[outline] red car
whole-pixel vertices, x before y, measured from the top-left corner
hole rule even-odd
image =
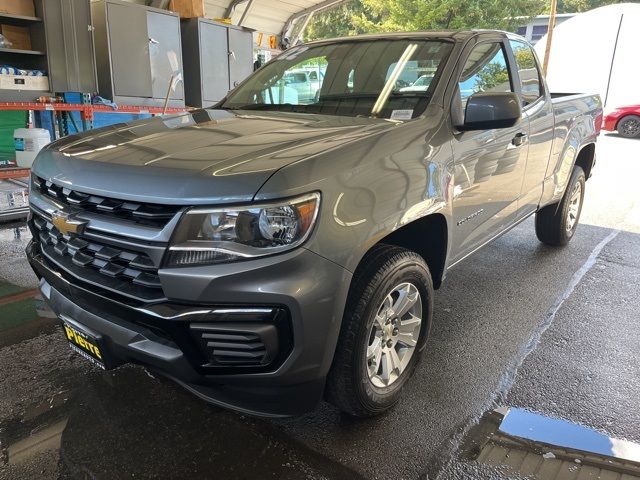
[[[635,105],[633,106],[621,107],[615,110],[604,117],[602,129],[609,131],[616,131],[623,137],[631,138],[640,137],[640,105]]]

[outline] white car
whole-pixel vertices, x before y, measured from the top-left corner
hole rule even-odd
[[[321,71],[313,69],[313,70],[300,69],[296,70],[291,70],[285,73],[283,77],[284,83],[286,86],[296,90],[298,94],[298,103],[314,103],[317,99],[317,95],[320,89],[324,75]]]
[[[404,87],[399,89],[399,92],[423,92],[427,90],[433,78],[433,75],[423,75],[416,79],[410,86]]]

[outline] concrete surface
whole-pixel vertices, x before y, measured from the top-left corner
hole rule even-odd
[[[362,421],[346,417],[326,403],[302,418],[268,421],[234,414],[203,403],[173,385],[150,377],[142,368],[128,366],[105,374],[71,353],[54,320],[41,317],[38,301],[7,283],[29,289],[37,285],[21,254],[26,237],[16,238],[15,230],[0,230],[0,289],[17,301],[0,300],[0,478],[272,478],[509,478],[515,475],[460,459],[460,446],[467,432],[485,411],[500,405],[519,406],[603,430],[617,437],[640,442],[638,343],[640,259],[640,195],[634,183],[640,176],[640,142],[609,135],[600,138],[597,167],[587,185],[587,198],[581,224],[571,244],[562,250],[545,247],[537,241],[529,220],[452,270],[436,297],[434,327],[428,348],[399,405],[383,417]]]

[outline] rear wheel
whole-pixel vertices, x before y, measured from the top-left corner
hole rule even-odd
[[[577,228],[584,198],[585,186],[585,175],[583,170],[580,166],[575,166],[564,195],[561,201],[557,204],[549,205],[539,210],[536,214],[535,224],[536,234],[539,240],[544,243],[555,246],[559,246],[566,245],[572,238]]]
[[[403,385],[412,375],[426,341],[431,324],[433,289],[430,272],[422,257],[411,251],[393,246],[379,245],[362,262],[363,267],[356,272],[349,295],[333,364],[327,380],[326,395],[328,400],[346,413],[362,417],[377,415],[392,407],[399,399]]]
[[[633,138],[640,137],[640,116],[632,115],[628,115],[619,120],[617,127],[617,130],[620,135],[627,138]]]

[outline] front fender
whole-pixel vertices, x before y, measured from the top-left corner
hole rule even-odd
[[[315,230],[304,247],[353,272],[369,249],[390,233],[416,220],[437,212],[443,214],[450,224],[451,212],[452,155],[449,135],[440,115],[425,116],[378,135],[358,140],[337,150],[287,166],[272,177],[258,193],[256,201],[317,190],[322,192],[321,210]]]

